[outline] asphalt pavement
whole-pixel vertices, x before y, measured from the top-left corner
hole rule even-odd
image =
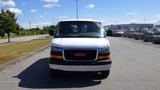
[[[0,90],[28,90],[32,89],[37,90],[49,90],[47,89],[54,90],[56,89],[61,90],[160,90],[160,45],[154,45],[150,43],[142,43],[141,41],[137,41],[129,39],[114,37],[109,37],[109,39],[111,43],[111,53],[113,62],[111,70],[109,77],[105,79],[99,78],[95,74],[81,73],[73,73],[67,74],[57,77],[51,77],[48,66],[49,54],[49,52],[50,48],[44,50],[20,62],[5,69],[0,72]]]

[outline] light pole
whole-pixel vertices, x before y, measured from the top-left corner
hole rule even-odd
[[[55,22],[55,18],[53,16],[53,26]]]
[[[77,21],[79,17],[78,14],[78,0],[76,0],[76,15]]]
[[[32,27],[31,25],[31,21],[29,21],[29,27],[30,31]]]

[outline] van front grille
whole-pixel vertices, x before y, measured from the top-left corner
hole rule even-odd
[[[65,59],[70,60],[95,60],[96,59],[97,51],[98,50],[64,50],[64,55]]]

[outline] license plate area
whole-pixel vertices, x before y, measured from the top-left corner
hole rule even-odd
[[[95,60],[96,59],[97,51],[98,50],[64,50],[64,55],[66,60]]]

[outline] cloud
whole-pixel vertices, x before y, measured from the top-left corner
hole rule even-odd
[[[17,15],[22,15],[22,10],[21,10],[17,8],[9,8],[9,10]]]
[[[43,15],[39,15],[39,18],[43,18]]]
[[[62,5],[58,4],[59,0],[44,0],[42,1],[46,3],[42,6],[46,8],[47,8],[60,7]]]
[[[154,15],[153,18],[157,20],[160,20],[160,15]]]
[[[118,20],[110,21],[103,21],[105,25],[116,24],[124,24],[137,23],[152,23],[153,24],[158,21],[151,19],[144,20],[146,19],[142,19],[138,18],[140,19],[130,19],[124,20],[120,20],[116,21]]]
[[[42,0],[46,3],[50,3],[48,4],[53,3],[58,3],[60,1],[58,0]]]
[[[31,9],[30,12],[35,13],[39,11],[35,9]]]
[[[125,15],[130,16],[136,17],[137,18],[138,17],[138,13],[136,12],[128,12],[126,13],[125,14]]]
[[[16,6],[15,2],[12,0],[2,0],[4,1],[0,0],[0,6],[3,6],[14,7]]]
[[[46,8],[47,8],[60,7],[62,5],[58,4],[46,4],[44,5],[42,6]]]
[[[57,19],[62,20],[63,19],[67,19],[69,17],[65,16],[58,16]]]
[[[126,15],[130,16],[131,15],[137,15],[137,13],[135,12],[129,12],[124,15]]]
[[[89,4],[85,7],[88,8],[92,9],[96,7],[95,6],[94,4]]]

